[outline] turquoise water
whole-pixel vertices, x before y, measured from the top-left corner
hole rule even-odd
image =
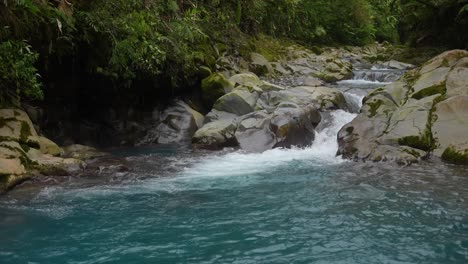
[[[320,132],[313,147],[304,149],[274,150],[259,154],[250,154],[237,151],[227,151],[223,153],[194,153],[188,150],[167,147],[123,150],[114,152],[136,168],[134,172],[111,175],[98,181],[72,178],[58,184],[52,184],[37,188],[20,188],[0,198],[0,263],[273,263],[468,263],[468,168],[437,164],[424,164],[403,168],[382,164],[362,164],[343,161],[334,157],[336,128],[354,116],[340,113],[332,117],[343,119],[330,129]]]

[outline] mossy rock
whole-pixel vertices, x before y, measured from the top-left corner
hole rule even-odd
[[[367,104],[369,107],[369,111],[368,109],[369,114],[368,117],[374,117],[377,113],[378,109],[383,105],[383,101],[381,100],[373,100],[372,102],[368,102]]]
[[[446,90],[445,84],[441,85],[440,85],[429,87],[418,92],[413,94],[412,97],[413,98],[419,100],[423,98],[438,94],[443,94],[447,91]]]
[[[422,134],[424,135],[418,136],[409,136],[398,139],[398,141],[399,145],[413,147],[411,148],[419,149],[425,151],[429,151],[435,148],[433,142],[432,137],[429,132],[426,132]]]
[[[198,69],[198,76],[202,77],[200,78],[205,78],[209,77],[212,73],[211,69],[209,67],[205,66],[200,66]]]
[[[214,73],[202,80],[202,98],[206,106],[210,107],[221,97],[233,89],[232,83],[227,80],[222,74]]]
[[[310,48],[312,52],[313,52],[317,55],[321,55],[323,52],[323,51],[320,47],[316,46],[313,46]]]
[[[464,165],[468,165],[468,148],[449,146],[446,149],[443,153],[441,159],[449,163]],[[468,147],[466,144],[465,147]]]

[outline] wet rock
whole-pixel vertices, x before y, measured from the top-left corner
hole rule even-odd
[[[172,106],[168,108],[161,114],[160,119],[156,126],[149,130],[144,138],[139,141],[136,145],[140,145],[156,143],[165,144],[189,142],[194,133],[201,127],[203,126],[204,118],[201,114],[193,109],[182,101],[176,101]]]
[[[192,139],[192,143],[195,148],[208,149],[218,150],[227,147],[234,147],[238,145],[234,135],[237,128],[237,124],[235,120],[231,119],[232,120],[222,120],[211,122],[205,125],[200,129],[196,132]]]
[[[281,147],[288,148],[295,146],[303,147],[312,145],[315,134],[314,128],[320,123],[321,117],[318,111],[314,108],[310,106],[305,108],[283,107],[279,107],[271,114],[266,111],[260,111],[244,116],[239,123],[235,136],[242,149],[251,152],[262,152],[269,149]]]
[[[242,149],[251,152],[261,152],[272,148],[276,143],[275,136],[272,132],[269,127],[271,116],[265,111],[259,111],[243,117],[243,118],[240,122],[235,134],[236,139]]]
[[[390,61],[386,62],[385,62],[381,64],[383,66],[390,69],[405,70],[415,68],[415,66],[414,65],[401,62],[393,60]]]
[[[449,96],[464,95],[468,95],[468,65],[464,66],[466,67],[455,67],[450,73],[447,78],[446,84],[447,94]]]
[[[342,128],[338,135],[339,148],[338,153],[346,158],[361,160],[383,161],[392,160],[402,164],[412,163],[432,155],[447,161],[460,163],[465,154],[465,147],[468,142],[468,100],[467,91],[468,75],[464,74],[468,64],[468,52],[457,50],[445,52],[429,61],[421,68],[408,73],[396,83],[375,90],[366,97],[361,112],[353,121]]]
[[[468,165],[468,143],[466,143],[461,145],[455,146],[457,145],[451,145],[446,148],[441,157],[442,159],[443,160],[449,163],[464,165]]]
[[[78,160],[71,160],[58,157],[63,151],[59,146],[50,140],[42,136],[38,135],[31,121],[26,113],[19,109],[0,109],[0,193],[11,188],[20,182],[31,177],[32,174],[36,171],[42,172],[54,170],[62,170],[67,171],[77,164],[83,164]]]
[[[82,160],[86,160],[104,156],[108,154],[103,152],[102,152],[92,147],[78,144],[72,144],[74,145],[70,145],[63,148],[64,152],[63,151],[62,157],[66,158],[70,158]]]
[[[444,67],[438,68],[432,71],[425,73],[419,77],[417,81],[413,86],[414,93],[410,96],[416,99],[419,99],[437,94],[443,94],[446,90],[445,84],[450,68],[448,67]]]
[[[437,147],[434,151],[434,155],[441,157],[443,153],[450,145],[459,146],[468,144],[468,96],[464,95],[452,97],[437,104],[434,114],[432,129],[433,135],[437,143]]]

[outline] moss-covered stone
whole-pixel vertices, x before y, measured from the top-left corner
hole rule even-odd
[[[369,113],[368,117],[374,117],[377,113],[378,109],[383,105],[383,101],[381,100],[374,100],[374,101],[366,103],[369,107]]]
[[[423,98],[438,94],[443,94],[446,92],[446,88],[444,83],[443,85],[439,85],[430,87],[422,90],[412,95],[412,98],[419,100]]]
[[[210,107],[215,103],[217,99],[233,89],[233,85],[222,75],[218,73],[214,73],[202,80],[202,98],[205,104]]]
[[[311,49],[311,51],[315,53],[317,55],[319,55],[323,53],[323,51],[320,47],[316,46],[312,46]]]
[[[448,147],[442,154],[442,160],[451,163],[464,165],[468,165],[468,149],[462,150],[457,150],[452,146]]]
[[[212,73],[210,68],[206,66],[200,66],[198,69],[198,74],[201,78],[205,78],[209,77]]]
[[[409,136],[398,139],[398,143],[403,146],[407,146],[425,151],[429,151],[433,149],[433,142],[431,138],[432,137],[427,134],[429,133],[424,133],[423,135],[419,136]]]
[[[334,82],[336,82],[338,79],[337,80],[336,76],[320,72],[318,73],[313,74],[313,76],[322,80],[329,83]]]
[[[20,141],[21,142],[27,142],[29,136],[31,136],[31,128],[29,124],[25,121],[21,121]]]

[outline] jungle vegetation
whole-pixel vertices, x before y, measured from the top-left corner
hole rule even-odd
[[[94,100],[102,100],[102,95],[117,98],[119,94],[127,101],[146,103],[148,90],[159,98],[187,92],[200,81],[198,72],[201,65],[212,69],[220,52],[247,52],[255,49],[255,40],[264,36],[275,39],[286,39],[308,46],[364,45],[376,41],[386,41],[397,44],[439,46],[447,48],[468,48],[468,0],[224,0],[1,0],[0,5],[0,106],[24,100],[54,100],[50,96],[65,98],[76,96],[78,90],[85,90],[79,95],[91,97],[97,93],[101,95]]]

